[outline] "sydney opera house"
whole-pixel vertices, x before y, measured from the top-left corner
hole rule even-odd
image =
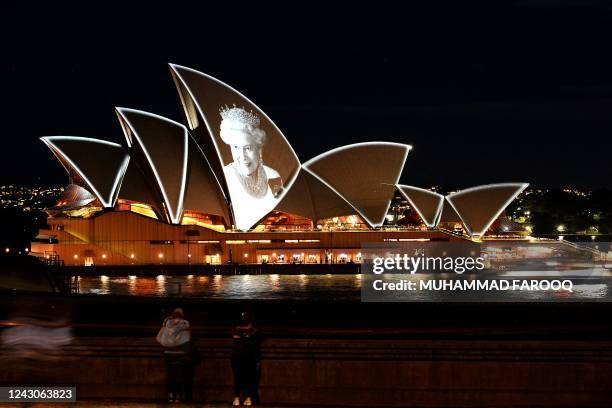
[[[116,113],[125,137],[124,143],[74,136],[54,136],[41,138],[69,174],[69,184],[55,206],[49,209],[48,227],[41,231],[32,246],[33,255],[60,258],[68,265],[192,264],[249,263],[330,263],[361,262],[361,245],[367,242],[485,240],[502,238],[505,231],[495,227],[504,217],[504,210],[526,187],[526,183],[505,183],[474,187],[444,196],[433,191],[398,183],[411,149],[409,145],[377,141],[339,147],[302,163],[281,131],[264,112],[242,94],[217,79],[189,68],[171,64],[170,69],[184,113],[184,124],[151,113],[118,107]],[[390,222],[390,206],[398,192],[418,217],[412,224]]]

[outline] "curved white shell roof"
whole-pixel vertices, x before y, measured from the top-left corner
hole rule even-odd
[[[437,224],[444,223],[462,223],[461,217],[459,215],[456,211],[451,205],[445,197],[443,204],[443,207],[438,219]]]
[[[439,217],[442,211],[444,200],[444,196],[435,192],[428,190],[412,186],[401,185],[397,185],[398,189],[415,210],[426,225],[431,228],[437,225]]]
[[[211,166],[218,179],[226,179],[222,188],[229,194],[235,226],[239,229],[248,230],[275,208],[295,181],[300,167],[300,162],[292,147],[280,130],[268,116],[255,104],[235,89],[213,77],[193,69],[170,63],[170,70],[176,85],[189,126],[201,135],[206,134],[210,140],[197,140],[203,144],[205,152],[210,151],[206,147],[212,145],[217,155],[216,163]],[[230,148],[220,137],[221,108],[235,106],[256,114],[260,120],[260,127],[266,135],[262,151],[262,160],[264,165],[278,173],[284,188],[277,194],[264,200],[243,194],[241,188],[235,180],[227,180],[228,172],[227,168],[234,160]],[[202,127],[207,128],[204,133]],[[209,156],[209,160],[216,160]]]
[[[448,195],[446,199],[460,217],[469,235],[474,236],[480,236],[484,235],[494,221],[501,215],[504,210],[528,185],[527,183],[500,183],[495,184],[479,186],[467,189]]]
[[[309,172],[350,204],[357,212],[371,227],[382,226],[389,207],[411,146],[404,144],[385,142],[368,142],[344,146],[324,153],[303,164],[303,168]]]
[[[88,190],[95,195],[104,207],[111,208],[115,204],[120,185],[130,161],[130,157],[121,145],[103,140],[98,139],[70,136],[52,136],[40,138],[52,151],[68,172],[73,171],[77,173],[84,182]]]
[[[179,224],[185,209],[221,216],[239,229],[248,230],[273,209],[302,216],[315,220],[357,214],[373,228],[382,225],[397,187],[428,226],[433,227],[442,222],[461,222],[470,236],[482,236],[510,202],[527,187],[527,183],[504,183],[475,187],[444,196],[421,188],[398,184],[411,145],[386,142],[358,143],[334,149],[318,156],[301,165],[292,147],[279,129],[261,109],[239,92],[213,77],[186,67],[171,64],[170,67],[192,135],[184,125],[152,113],[117,107],[117,114],[126,138],[127,149],[118,144],[98,139],[68,136],[57,136],[41,138],[71,175],[97,198],[105,207],[112,208],[118,197],[150,204],[164,221]],[[257,116],[257,125],[265,134],[264,143],[259,145],[259,163],[265,170],[269,190],[273,179],[277,192],[268,195],[265,202],[253,195],[246,198],[235,194],[237,186],[248,192],[249,185],[237,175],[228,171],[236,162],[234,149],[220,139],[221,108],[235,105]]]
[[[314,223],[318,220],[335,217],[357,214],[357,212],[347,201],[309,172],[302,169],[299,174],[295,182],[282,201],[277,205],[276,210],[284,212],[299,215],[311,219]]]
[[[132,145],[132,152],[135,148],[145,156],[140,165],[147,166],[151,170],[160,189],[163,199],[164,206],[171,223],[176,224],[180,223],[183,211],[183,205],[187,175],[189,150],[188,146],[189,136],[186,127],[179,123],[163,117],[142,111],[124,108],[117,108],[117,112],[122,124],[128,143]]]
[[[221,216],[229,223],[230,219],[228,203],[219,183],[214,174],[207,159],[202,151],[193,138],[189,138],[189,157],[188,178],[184,200],[184,208],[189,210]]]

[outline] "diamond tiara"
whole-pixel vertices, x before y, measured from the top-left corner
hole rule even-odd
[[[260,120],[259,116],[252,111],[248,111],[243,108],[238,107],[234,104],[232,107],[224,106],[219,111],[223,121],[238,123],[254,128],[258,128],[260,124]]]

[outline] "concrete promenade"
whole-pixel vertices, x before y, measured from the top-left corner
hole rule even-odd
[[[181,304],[192,323],[195,343],[201,357],[194,379],[194,406],[228,406],[232,398],[232,378],[229,360],[231,345],[230,330],[238,311],[248,309],[254,312],[263,333],[261,395],[263,406],[424,407],[612,407],[612,304],[370,304],[334,302],[237,302],[184,300]],[[99,297],[80,298],[37,297],[29,299],[17,296],[0,303],[4,330],[10,326],[7,316],[44,309],[69,316],[73,340],[54,353],[20,353],[0,347],[0,385],[60,385],[77,387],[77,399],[108,407],[116,402],[142,401],[147,406],[180,406],[176,404],[165,404],[164,367],[160,346],[154,340],[161,318],[176,305],[177,299],[147,299]]]
[[[178,404],[164,403],[140,402],[128,401],[106,400],[84,400],[73,403],[24,403],[18,406],[34,408],[78,408],[82,407],[93,408],[168,408],[172,407],[189,408],[226,408],[232,405],[229,403],[210,404],[206,403],[182,403]],[[304,405],[297,406],[283,405],[257,405],[261,408],[279,408],[304,407]],[[16,406],[13,404],[4,404],[0,403],[0,407]],[[313,406],[309,405],[310,408],[319,408]]]

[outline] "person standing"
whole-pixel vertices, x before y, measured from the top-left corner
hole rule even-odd
[[[238,325],[232,330],[232,353],[231,362],[234,380],[234,395],[233,406],[239,406],[241,401],[241,395],[244,399],[243,406],[249,406],[259,402],[259,397],[258,386],[261,370],[261,335],[254,325],[253,317],[250,313],[242,312]]]
[[[176,308],[170,316],[166,318],[156,338],[159,343],[164,347],[164,358],[166,373],[166,383],[170,402],[177,402],[184,401],[187,396],[187,386],[189,382],[188,378],[191,358],[191,346],[190,323],[184,318],[184,314],[182,308]]]

